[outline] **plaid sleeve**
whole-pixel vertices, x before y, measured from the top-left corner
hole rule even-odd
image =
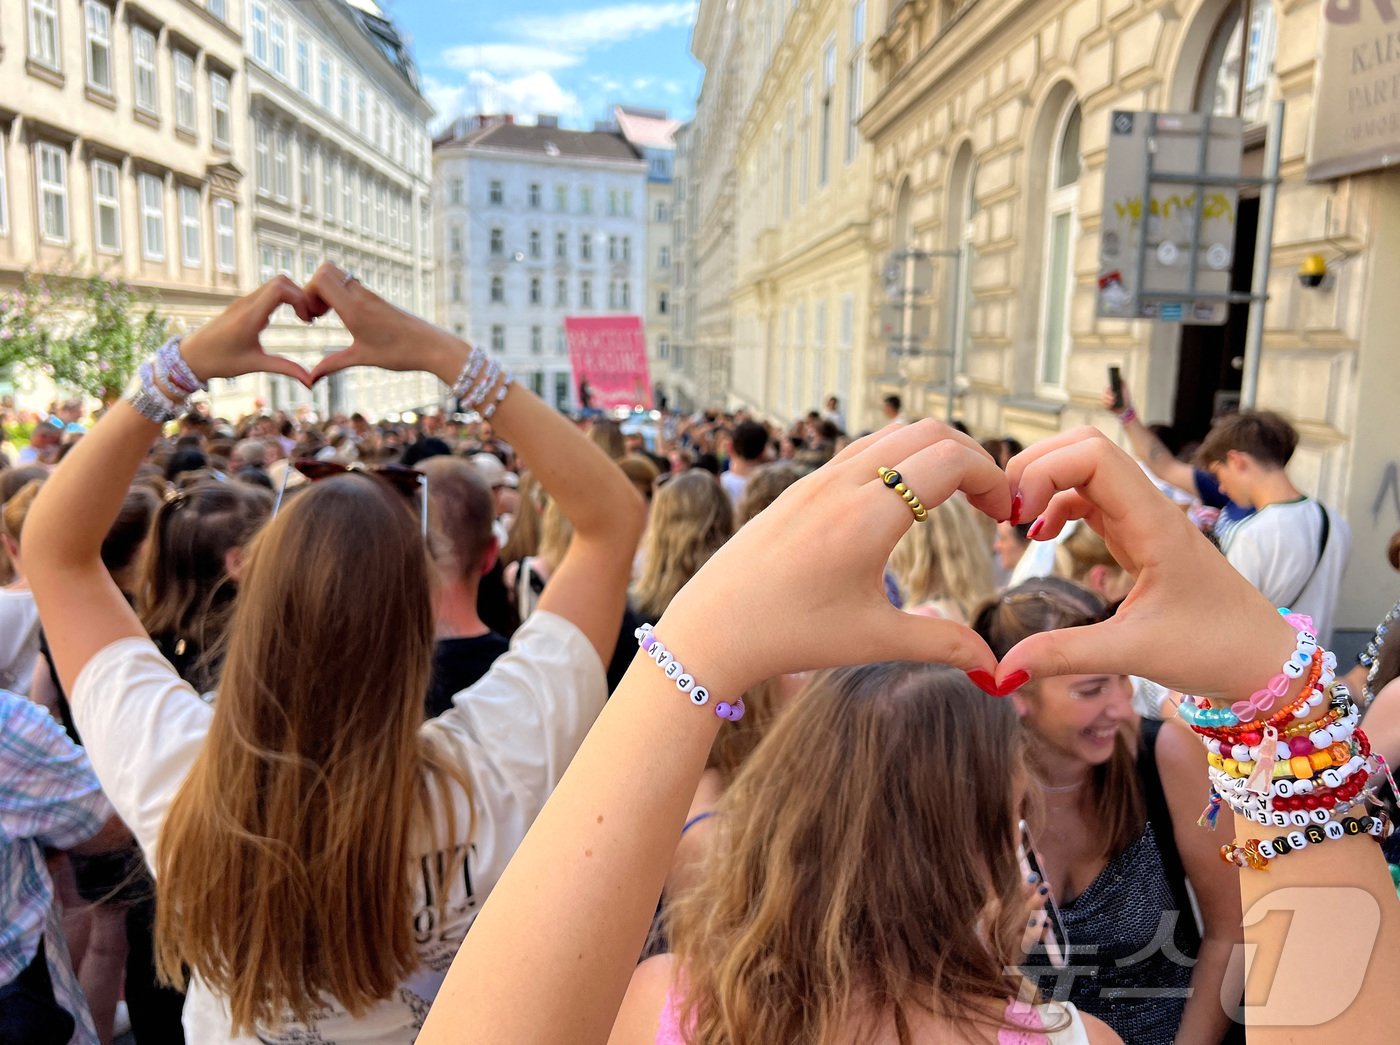
[[[85,753],[77,747],[44,709],[15,694],[0,691],[0,819],[0,836],[8,842],[30,838],[47,847],[66,849],[95,835],[112,813]]]

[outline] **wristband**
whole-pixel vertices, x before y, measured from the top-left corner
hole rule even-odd
[[[1120,423],[1125,426],[1136,420],[1138,416],[1133,406],[1129,406],[1119,414]]]
[[[658,639],[651,624],[645,624],[633,631],[641,650],[664,671],[667,678],[675,682],[678,690],[687,695],[694,705],[703,706],[709,702],[710,695],[707,689],[699,684],[684,668]],[[732,703],[720,702],[715,705],[714,712],[717,717],[736,723],[744,717],[745,709],[743,698]]]
[[[177,402],[170,399],[156,383],[152,365],[149,361],[142,364],[122,397],[142,416],[156,424],[163,425],[179,417],[184,411],[184,401]]]

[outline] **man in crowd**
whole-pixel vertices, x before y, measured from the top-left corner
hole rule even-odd
[[[902,398],[896,394],[891,394],[884,397],[882,401],[882,410],[886,423],[894,422],[905,423],[906,419],[902,412]]]
[[[49,421],[40,421],[33,429],[30,436],[29,445],[20,450],[18,456],[20,465],[41,464],[54,464],[63,438],[63,432],[61,428]]]
[[[721,485],[736,506],[750,478],[766,460],[769,437],[767,430],[761,423],[749,420],[736,424],[731,436],[731,453],[728,470],[720,474]]]

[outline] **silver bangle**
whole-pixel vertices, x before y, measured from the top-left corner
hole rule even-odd
[[[155,384],[152,365],[149,361],[142,364],[126,391],[123,397],[140,415],[157,424],[163,425],[179,417],[184,411],[185,403],[173,401]]]

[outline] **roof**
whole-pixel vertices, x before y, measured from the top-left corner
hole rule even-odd
[[[635,148],[618,134],[603,132],[586,132],[503,122],[499,122],[485,128],[471,132],[458,140],[465,144],[493,149],[555,157],[637,162],[642,158]]]
[[[371,44],[399,73],[415,92],[422,94],[417,70],[405,40],[392,22],[373,0],[339,0],[339,5],[351,21]]]
[[[622,137],[639,148],[669,149],[674,147],[674,134],[683,121],[668,118],[661,110],[645,110],[618,105],[613,112]]]

